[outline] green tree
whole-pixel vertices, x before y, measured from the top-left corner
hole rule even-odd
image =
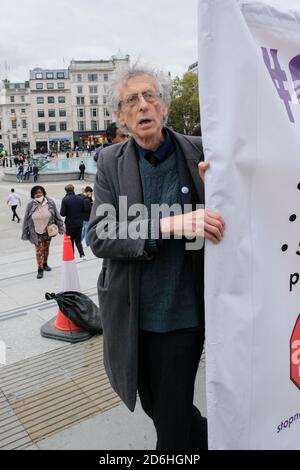
[[[189,72],[184,75],[182,79],[178,77],[175,78],[172,83],[171,100],[168,123],[175,131],[185,134],[191,134],[196,125],[200,123],[199,95],[198,92],[198,77],[196,73]]]

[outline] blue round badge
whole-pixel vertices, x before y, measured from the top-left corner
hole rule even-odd
[[[186,195],[187,193],[188,195],[190,191],[189,188],[184,186],[184,187],[181,188],[181,192]]]

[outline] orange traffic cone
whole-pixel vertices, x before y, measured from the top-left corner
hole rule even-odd
[[[92,335],[88,332],[75,325],[71,320],[64,315],[60,309],[59,309],[56,317],[45,324],[41,327],[41,334],[43,337],[65,341],[73,343],[83,341],[90,338]],[[78,274],[72,245],[70,236],[64,234],[63,254],[63,258],[61,277],[61,292],[70,291],[74,291],[81,292]]]

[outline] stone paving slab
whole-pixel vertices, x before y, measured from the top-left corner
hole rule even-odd
[[[84,343],[65,346],[58,350],[46,353],[0,369],[0,449],[14,449],[34,444],[94,415],[107,411],[120,404],[120,400],[111,388],[104,369],[102,349],[102,336],[97,336]]]

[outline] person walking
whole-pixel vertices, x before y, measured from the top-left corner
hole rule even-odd
[[[23,163],[21,163],[18,168],[17,175],[16,173],[17,181],[20,182],[18,183],[23,182],[24,172],[24,168]]]
[[[84,180],[84,176],[86,167],[83,161],[82,160],[80,166],[79,164],[79,169],[80,173],[79,176],[79,180]]]
[[[38,178],[39,169],[38,168],[36,164],[35,163],[32,170],[34,181],[35,182],[37,182]]]
[[[94,255],[104,260],[98,282],[98,291],[103,328],[104,362],[111,385],[130,410],[134,411],[138,391],[143,410],[153,421],[157,435],[157,450],[207,450],[207,421],[193,403],[195,380],[204,344],[204,239],[217,245],[223,239],[225,227],[222,217],[217,213],[203,208],[204,190],[197,164],[203,159],[202,138],[182,135],[165,126],[170,102],[170,84],[167,78],[151,69],[133,66],[118,73],[109,91],[110,104],[121,127],[132,134],[128,141],[105,148],[99,153],[94,191],[94,203],[88,230],[88,239]],[[124,196],[126,196],[127,218],[124,209]],[[139,219],[139,232],[134,215]],[[142,224],[138,217],[142,213]]]
[[[27,206],[24,218],[22,232],[21,240],[28,240],[35,245],[36,251],[36,257],[38,269],[37,279],[43,278],[44,272],[47,271],[52,271],[48,264],[49,251],[51,240],[47,229],[49,225],[56,224],[58,231],[61,236],[64,232],[64,226],[63,221],[57,209],[55,202],[46,196],[46,192],[43,186],[34,186],[31,190],[31,200]]]
[[[74,243],[75,243],[81,259],[84,260],[85,256],[84,251],[82,245],[81,238],[84,216],[84,207],[83,200],[80,196],[75,194],[74,190],[74,186],[72,184],[68,184],[65,188],[66,194],[62,201],[60,215],[65,218],[66,234],[70,236],[71,238],[73,249],[74,251]]]
[[[93,196],[93,191],[92,187],[88,186],[86,186],[83,190],[83,192],[79,195],[83,200],[84,213],[83,216],[83,223],[81,241],[85,241],[87,247],[89,246],[89,242],[87,238],[87,232],[90,216],[92,209],[93,203],[92,194]]]
[[[20,221],[21,220],[16,211],[17,209],[18,203],[21,208],[21,200],[18,194],[16,194],[14,188],[11,188],[11,191],[8,197],[7,202],[10,206],[13,214],[12,221],[16,221],[15,220],[16,217],[17,219],[18,224]]]

